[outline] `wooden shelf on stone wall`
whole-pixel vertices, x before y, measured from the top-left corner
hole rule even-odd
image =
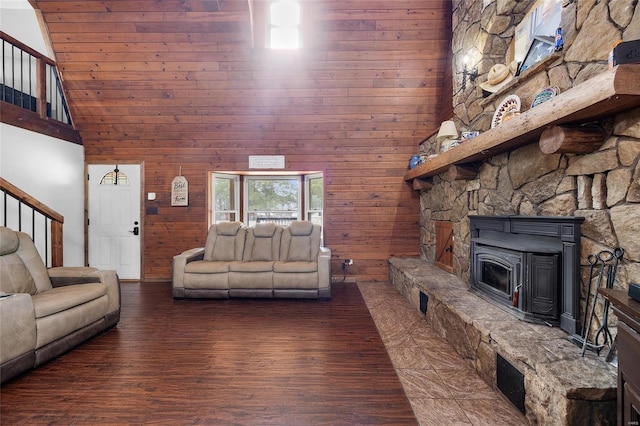
[[[426,178],[447,172],[450,166],[477,162],[533,142],[538,139],[546,128],[553,125],[568,123],[579,123],[605,117],[640,106],[640,64],[627,64],[617,66],[573,87],[550,100],[524,112],[501,126],[489,130],[472,139],[420,164],[406,173],[404,178],[407,182],[417,178]]]

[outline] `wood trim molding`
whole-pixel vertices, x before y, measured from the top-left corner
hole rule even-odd
[[[79,132],[70,125],[54,120],[41,118],[39,114],[12,104],[6,102],[0,101],[1,112],[0,117],[0,122],[56,138],[77,144],[82,145],[82,140]]]

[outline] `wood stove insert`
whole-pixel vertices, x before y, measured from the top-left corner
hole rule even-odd
[[[579,281],[580,227],[585,218],[572,217],[482,216],[469,216],[471,233],[471,290],[501,307],[523,320],[557,326],[571,334],[580,329],[579,318],[579,302],[580,286]]]

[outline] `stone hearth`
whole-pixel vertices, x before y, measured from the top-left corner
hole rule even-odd
[[[413,307],[420,311],[422,293],[428,297],[426,319],[435,331],[449,342],[460,356],[491,386],[497,389],[496,360],[498,354],[524,375],[525,405],[527,419],[530,424],[565,425],[615,424],[616,406],[617,368],[604,361],[604,354],[599,357],[593,352],[581,357],[581,350],[570,341],[568,334],[558,328],[524,322],[468,291],[468,285],[456,276],[448,273],[421,259],[391,258],[390,263],[390,280],[393,287],[408,300]]]

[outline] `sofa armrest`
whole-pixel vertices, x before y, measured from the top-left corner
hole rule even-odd
[[[35,349],[36,343],[36,332],[35,313],[33,303],[30,295],[26,293],[9,294],[3,293],[0,298],[0,346],[2,349],[0,352],[0,364],[2,364]]]
[[[172,284],[174,296],[177,294],[175,289],[184,289],[184,274],[187,263],[199,260],[203,260],[205,250],[203,246],[198,248],[191,249],[183,252],[173,258],[173,274]]]
[[[324,298],[331,298],[331,250],[326,247],[320,247],[318,258],[318,277],[319,281],[318,285],[319,289],[319,297]]]
[[[108,313],[114,312],[120,309],[120,285],[119,278],[115,270],[101,270],[91,267],[56,267],[47,269],[53,287],[58,287],[72,285],[80,285],[88,283],[94,283],[101,282],[106,284],[109,301]]]
[[[47,271],[53,287],[58,287],[84,283],[91,282],[100,282],[100,277],[95,275],[95,272],[99,269],[91,267],[56,267],[47,269]]]

